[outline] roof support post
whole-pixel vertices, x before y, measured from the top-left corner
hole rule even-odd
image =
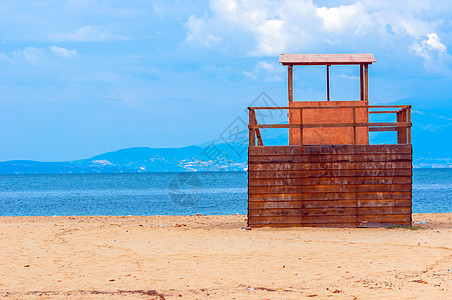
[[[330,101],[330,91],[329,76],[329,69],[330,65],[326,65],[327,77],[327,101]]]
[[[293,101],[293,65],[288,65],[288,93],[289,107],[292,103]]]
[[[364,99],[364,91],[363,74],[363,64],[360,64],[360,100],[363,101]]]
[[[365,82],[364,81],[365,88],[365,93],[364,97],[366,102],[368,102],[368,64],[364,64],[364,70],[365,80],[364,78]]]

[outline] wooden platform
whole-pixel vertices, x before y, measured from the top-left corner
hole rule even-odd
[[[259,146],[249,147],[248,192],[248,225],[254,227],[270,226],[275,227],[306,226],[339,227],[353,227],[392,224],[411,225],[412,159],[412,146],[408,144],[396,145],[339,145],[305,146]]]

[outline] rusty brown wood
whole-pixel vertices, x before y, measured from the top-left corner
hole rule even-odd
[[[412,168],[407,168],[405,169],[394,169],[372,170],[358,170],[360,169],[352,170],[308,170],[304,171],[296,170],[285,170],[283,171],[279,170],[274,171],[248,171],[249,177],[252,178],[261,178],[259,179],[268,178],[307,178],[336,177],[351,177],[355,176],[360,177],[364,176],[367,177],[394,176],[412,176]]]
[[[408,137],[407,134],[408,131],[406,130],[409,128],[402,128],[403,136],[403,144],[407,144]],[[406,122],[407,118],[407,109],[403,109],[403,112],[402,113],[404,122]]]
[[[260,225],[267,224],[301,224],[301,220],[300,216],[249,216],[251,226]],[[303,216],[303,222],[307,224],[326,224],[331,223],[333,224],[350,223],[354,224],[357,218],[353,215],[336,215],[334,216],[327,216],[323,217],[315,216]],[[411,215],[406,214],[402,214],[388,215],[376,214],[378,215],[360,215],[360,223],[365,222],[391,223],[398,222],[411,222]]]
[[[408,127],[407,130],[407,144],[411,144],[411,127]],[[407,114],[407,120],[405,120],[409,123],[411,123],[411,107],[407,107],[409,108],[406,108]]]
[[[355,196],[350,193],[343,194],[334,192],[335,193],[330,193],[326,192],[322,193],[288,193],[262,194],[249,194],[249,202],[260,202],[264,201],[268,202],[289,201],[329,201],[356,200],[356,196],[360,200],[388,200],[392,199],[397,200],[407,200],[411,201],[411,192],[389,191],[391,192],[385,191],[387,192],[357,192]]]
[[[256,209],[298,209],[305,208],[303,209],[334,208],[351,208],[360,207],[364,208],[369,207],[369,208],[392,207],[411,207],[411,200],[398,199],[400,200],[393,199],[375,200],[371,199],[365,200],[360,200],[356,201],[355,199],[351,200],[306,200],[302,201],[301,200],[285,201],[255,201],[249,202],[249,210]]]
[[[356,108],[354,108],[352,109],[353,117],[353,145],[356,145],[357,143],[357,134],[356,117]]]
[[[299,127],[300,131],[299,129],[300,135],[300,145],[303,145],[303,126],[302,128],[303,122],[303,111],[301,108],[299,111],[300,126]]]
[[[364,102],[365,100],[368,104],[368,64],[364,64],[364,89],[365,87]]]
[[[411,145],[406,145],[400,144],[402,145],[329,145],[307,146],[269,146],[258,148],[253,148],[249,150],[251,155],[297,155],[306,154],[310,155],[321,154],[377,154],[381,153],[386,154],[390,154],[412,153],[412,149]]]
[[[293,101],[293,67],[294,66],[290,65],[288,67],[288,96],[289,106]]]
[[[318,185],[284,186],[275,185],[269,186],[249,186],[249,194],[261,194],[284,193],[341,193],[345,194],[348,193],[353,194],[356,192],[383,192],[387,191],[410,192],[411,190],[411,184],[367,184],[369,185],[359,184],[355,185],[347,184],[342,185],[336,184],[338,185]]]
[[[249,151],[248,193],[249,209],[249,226],[275,226],[279,227],[298,226],[355,227],[367,222],[387,224],[411,224],[412,147],[408,143],[398,145],[366,145],[296,146],[282,146],[252,147]]]
[[[281,54],[279,60],[280,63],[284,65],[339,65],[362,64],[370,64],[376,61],[373,54],[368,53],[364,54]]]
[[[406,122],[399,122],[391,123],[373,122],[371,123],[330,123],[308,124],[263,124],[249,125],[249,128],[255,128],[253,129],[264,128],[324,128],[345,127],[368,127],[372,126],[379,127],[377,126],[386,127],[411,127],[413,124]]]
[[[264,146],[263,143],[262,137],[259,129],[256,129],[257,142],[258,146]]]
[[[343,106],[303,106],[297,107],[299,106],[277,107],[250,107],[247,109],[260,110],[287,110],[308,109],[329,109],[350,108],[371,108],[369,109],[378,108],[396,108],[400,109],[409,108],[412,106],[410,105],[355,105],[357,106],[349,105],[345,105]],[[398,111],[392,111],[391,112],[395,113]]]
[[[369,111],[369,114],[373,114],[386,113],[384,114],[389,113],[395,113],[398,111]]]
[[[387,126],[383,127],[369,127],[368,131],[369,130],[371,132],[382,132],[393,131],[397,131],[397,127],[395,126]]]
[[[364,99],[364,90],[363,73],[363,64],[360,64],[360,100],[363,101]]]
[[[248,170],[251,171],[290,170],[328,170],[345,169],[349,170],[358,169],[400,169],[411,168],[411,161],[397,161],[395,162],[343,162],[321,163],[254,163],[250,163]]]
[[[250,147],[254,147],[256,145],[255,136],[255,129],[250,127],[249,128],[249,145]],[[256,120],[255,116],[255,112],[253,109],[249,109],[249,126],[251,126],[255,125],[255,120]]]
[[[329,72],[330,65],[326,65],[327,79],[327,101],[330,101],[330,82],[329,77],[330,79]]]
[[[258,178],[250,179],[249,186],[257,187],[262,186],[301,186],[305,185],[309,186],[314,185],[354,185],[358,184],[367,185],[372,184],[376,185],[381,184],[411,184],[412,182],[411,177],[406,176],[404,177],[382,177],[375,176],[371,177],[333,177],[303,178],[304,177],[296,178],[266,178],[260,179]]]
[[[354,217],[373,215],[404,215],[412,212],[410,206],[387,207],[389,206],[378,207],[322,207],[303,210],[303,206],[302,206],[298,208],[291,207],[290,209],[285,208],[267,208],[263,209],[255,208],[250,209],[250,216],[267,216],[271,217],[280,216],[300,216],[303,218],[311,216],[316,216],[320,218],[339,216],[356,216]]]
[[[297,163],[306,162],[310,163],[325,162],[377,162],[400,161],[411,161],[412,157],[410,153],[394,153],[364,154],[360,153],[356,154],[345,154],[337,153],[339,154],[321,155],[302,154],[296,155],[252,155],[248,158],[250,163]]]

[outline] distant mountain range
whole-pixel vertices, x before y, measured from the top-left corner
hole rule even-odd
[[[98,155],[91,158],[73,161],[61,162],[44,162],[19,160],[0,162],[0,174],[35,174],[58,173],[109,173],[132,172],[172,172],[195,171],[218,171],[222,170],[231,171],[244,170],[246,167],[246,159],[239,162],[223,157],[211,159],[206,158],[203,152],[208,147],[191,146],[179,148],[155,148],[139,147],[123,149]]]
[[[131,172],[172,172],[195,171],[238,171],[247,169],[247,131],[246,129],[234,135],[234,141],[220,139],[207,142],[203,144],[179,148],[155,148],[139,147],[123,149],[102,154],[86,159],[63,162],[44,162],[24,160],[19,160],[0,162],[0,174],[35,174],[58,173],[108,173]],[[390,104],[412,104],[412,140],[414,152],[413,167],[452,167],[452,103],[446,100],[436,100],[436,108],[432,109],[430,104],[425,100],[412,98],[395,102]],[[267,130],[262,132],[265,145],[286,145],[288,138],[287,130]],[[394,142],[395,133],[373,133],[371,137],[371,143]]]

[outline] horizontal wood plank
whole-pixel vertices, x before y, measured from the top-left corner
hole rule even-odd
[[[338,170],[276,170],[256,171],[248,170],[248,178],[308,178],[331,177],[372,177],[407,176],[412,176],[412,171],[411,167],[404,169],[386,169],[364,170],[345,170],[347,169]]]
[[[258,201],[288,201],[313,200],[317,201],[332,200],[373,200],[371,199],[380,200],[390,199],[401,200],[411,200],[411,192],[399,192],[384,191],[382,192],[368,192],[346,193],[327,192],[311,193],[284,193],[262,194],[249,194],[249,202]]]
[[[346,208],[340,207],[327,207],[325,208],[305,209],[301,208],[293,209],[250,209],[249,214],[250,217],[259,216],[266,216],[270,217],[279,216],[298,216],[304,220],[307,217],[315,216],[320,218],[340,216],[356,216],[381,215],[385,216],[388,215],[400,215],[411,214],[411,207],[350,207]]]
[[[273,223],[286,224],[302,224],[306,223],[313,224],[344,223],[357,223],[357,225],[364,222],[381,223],[411,222],[411,215],[406,214],[384,215],[379,214],[377,215],[361,215],[357,216],[353,215],[341,215],[320,217],[318,216],[304,216],[303,218],[296,216],[249,216],[248,219],[250,225],[257,224],[269,224]]]
[[[316,200],[307,200],[285,201],[257,201],[249,202],[248,207],[250,210],[257,209],[307,209],[330,208],[335,208],[378,207],[411,207],[411,200],[407,200],[403,199],[399,200],[391,199],[385,199],[383,200]]]
[[[342,185],[316,185],[296,186],[292,185],[286,186],[265,186],[249,187],[248,192],[250,195],[255,194],[288,193],[344,193],[367,192],[381,192],[394,191],[411,192],[411,184],[370,184],[366,185],[362,184],[344,184]]]
[[[412,154],[412,147],[408,144],[397,144],[395,145],[333,145],[311,146],[277,146],[249,147],[249,156],[258,155],[305,155],[328,154],[377,154],[381,153],[392,154]]]
[[[249,163],[248,170],[252,171],[293,170],[330,170],[345,169],[350,170],[356,169],[360,170],[391,169],[402,169],[411,168],[411,161],[399,161],[395,162],[348,162],[326,163]]]
[[[303,162],[308,163],[315,163],[338,162],[382,162],[405,161],[411,161],[412,157],[411,153],[401,154],[388,154],[382,153],[380,154],[343,154],[321,155],[270,155],[266,156],[258,155],[254,155],[249,157],[249,163],[299,163]]]
[[[300,227],[311,227],[342,228],[359,227],[362,225],[367,223],[351,222],[332,222],[327,224],[321,223],[318,224],[314,223],[309,223],[281,224],[277,223],[265,224],[255,224],[251,226],[254,228],[262,228],[266,227],[277,228]],[[390,222],[380,223],[385,227],[394,224],[404,226],[411,226],[411,221],[399,221],[397,222]]]
[[[309,178],[266,178],[262,179],[256,178],[250,178],[248,182],[248,186],[252,187],[267,186],[287,186],[320,185],[341,185],[348,184],[346,185],[361,184],[367,185],[370,184],[412,184],[412,178],[407,176],[403,177],[331,177]]]

